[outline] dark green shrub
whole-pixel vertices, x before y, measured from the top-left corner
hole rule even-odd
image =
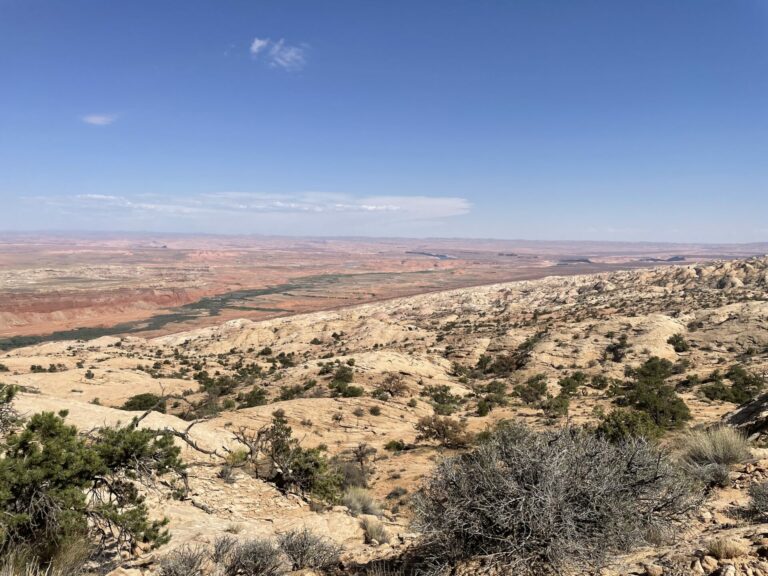
[[[400,375],[395,373],[389,373],[379,385],[376,389],[374,393],[381,396],[396,397],[406,395],[409,391],[407,384],[405,383]]]
[[[723,376],[731,381],[731,385],[727,387],[720,372],[716,371],[707,379],[709,383],[701,387],[701,392],[709,399],[715,401],[725,401],[739,404],[743,404],[752,400],[762,391],[765,385],[764,379],[760,376],[749,372],[741,365],[734,365]]]
[[[339,396],[344,397],[360,397],[364,395],[364,390],[362,387],[350,385],[348,383],[340,381],[333,381],[328,385],[332,392],[332,396],[337,397]]]
[[[280,393],[277,400],[284,401],[292,400],[294,399],[303,397],[305,390],[302,385],[297,384],[292,386],[282,386],[280,389]]]
[[[557,396],[551,396],[542,402],[540,406],[545,415],[549,418],[555,419],[567,416],[569,411],[570,401],[569,396],[561,394]]]
[[[263,478],[272,482],[279,488],[285,491],[295,491],[313,495],[319,499],[332,502],[338,500],[342,483],[342,479],[337,470],[332,467],[325,454],[326,449],[324,445],[307,449],[300,446],[299,441],[293,437],[291,428],[288,424],[284,411],[278,410],[273,413],[271,425],[260,432],[260,451],[266,459],[266,470],[261,474]]]
[[[562,378],[557,382],[560,387],[560,395],[573,396],[578,390],[582,386],[587,384],[587,375],[583,372],[578,371],[566,377]]]
[[[138,542],[157,545],[167,542],[169,537],[162,521],[149,521],[147,507],[132,480],[150,481],[153,477],[170,472],[181,473],[183,466],[171,434],[132,426],[98,429],[86,436],[80,436],[75,427],[66,425],[62,414],[42,413],[33,416],[21,430],[11,432],[4,441],[4,451],[0,460],[0,554],[19,547],[29,549],[38,560],[45,563],[54,558],[61,547],[70,542],[97,534],[103,545],[117,545],[121,552],[130,554]],[[98,498],[87,497],[97,493]]]
[[[151,393],[142,393],[129,398],[120,409],[126,410],[139,411],[153,410],[164,414],[166,407],[166,399],[155,394]]]
[[[618,404],[632,408],[647,413],[658,427],[665,429],[672,429],[682,427],[691,417],[690,410],[683,400],[677,395],[673,387],[666,383],[666,379],[673,375],[674,366],[671,362],[653,356],[637,369],[628,369],[627,373],[632,379],[620,384],[616,384],[612,390]]]
[[[466,430],[466,422],[461,421],[448,417],[442,417],[438,415],[422,417],[417,423],[415,427],[419,434],[417,440],[434,440],[443,446],[450,448],[459,448],[468,445],[471,441],[471,437]]]
[[[599,390],[607,389],[610,383],[610,379],[603,375],[599,374],[592,376],[591,380],[589,384],[592,388]]]
[[[621,362],[625,357],[627,353],[631,348],[631,347],[628,343],[626,335],[621,335],[618,340],[613,342],[607,346],[603,357],[610,359],[614,362]]]
[[[338,382],[346,383],[348,384],[352,382],[354,377],[354,373],[353,368],[347,365],[340,365],[336,370],[334,374],[333,381]]]
[[[618,408],[603,416],[596,430],[598,436],[614,443],[624,442],[632,438],[644,438],[648,440],[655,440],[661,436],[662,431],[647,413],[628,408]]]
[[[449,415],[456,411],[462,402],[462,398],[451,393],[449,385],[428,385],[420,393],[420,395],[430,398],[433,407],[436,413],[442,415]]]
[[[672,345],[675,352],[680,353],[688,351],[691,348],[685,339],[682,334],[676,334],[672,336],[667,340],[668,344]]]
[[[524,384],[519,384],[514,387],[514,393],[526,404],[535,404],[540,402],[544,397],[547,391],[547,384],[546,377],[542,374],[538,374],[528,379]]]
[[[251,391],[244,394],[242,393],[238,394],[236,398],[240,408],[247,408],[264,405],[267,403],[267,393],[265,389],[259,386],[254,386]]]
[[[401,440],[396,440],[394,439],[389,441],[385,444],[384,449],[389,451],[398,452],[404,450],[406,446],[405,442]]]

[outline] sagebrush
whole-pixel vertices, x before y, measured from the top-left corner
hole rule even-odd
[[[647,543],[652,535],[668,532],[674,523],[699,503],[702,493],[701,487],[670,460],[660,449],[643,439],[632,439],[615,444],[582,430],[567,428],[557,432],[538,433],[519,426],[510,425],[501,428],[471,452],[441,461],[414,499],[415,527],[423,533],[422,549],[425,559],[444,564],[471,557],[484,556],[516,569],[521,574],[539,574],[571,567],[592,566],[600,563],[610,553],[625,551]]]

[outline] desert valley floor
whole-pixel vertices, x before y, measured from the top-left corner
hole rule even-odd
[[[169,551],[188,544],[209,545],[222,533],[239,538],[274,535],[305,525],[341,544],[347,573],[394,574],[370,562],[396,557],[419,539],[411,524],[411,498],[440,458],[454,454],[458,448],[418,433],[417,422],[437,412],[460,423],[467,434],[480,434],[502,420],[520,421],[537,430],[596,424],[616,403],[609,386],[653,358],[669,362],[667,381],[690,410],[689,428],[721,422],[737,410],[738,404],[710,393],[713,382],[733,388],[740,370],[762,382],[768,373],[768,258],[741,258],[695,263],[625,262],[627,270],[565,275],[437,291],[431,284],[427,293],[364,303],[323,310],[272,318],[236,318],[236,306],[202,326],[169,333],[132,333],[87,339],[55,340],[0,352],[0,381],[22,389],[15,402],[20,413],[67,410],[67,420],[82,430],[143,416],[140,426],[176,430],[188,441],[178,440],[189,468],[189,491],[180,499],[160,490],[147,492],[153,515],[170,518],[171,543],[126,562],[119,574],[156,573],[158,559]],[[726,483],[710,490],[705,501],[681,527],[675,541],[614,558],[599,574],[727,574],[768,575],[768,524],[745,522],[732,511],[747,501],[749,485],[768,478],[768,452],[761,439],[766,416],[754,406],[750,416],[736,421],[754,438],[750,460],[732,467]],[[376,515],[389,535],[388,542],[367,542],[360,517],[343,504],[324,505],[282,490],[245,466],[225,467],[226,456],[243,445],[238,439],[268,426],[276,410],[281,410],[303,448],[322,447],[347,468],[361,467],[370,494],[381,509]],[[29,315],[1,306],[6,336],[14,322],[23,327],[18,333],[38,333],[42,324],[64,330],[80,324],[66,313]],[[164,398],[163,411],[129,410],[131,399],[152,394]],[[716,559],[707,549],[711,541],[732,540],[740,554]],[[3,273],[12,296],[31,275],[7,268]],[[660,442],[674,452],[683,428],[668,433]],[[480,574],[487,568],[470,563],[456,568],[456,574]],[[427,267],[448,270],[454,261],[430,259]],[[526,401],[525,391],[541,386],[541,402]],[[203,287],[179,300],[179,305],[209,294]],[[419,256],[406,264],[414,273],[425,268]],[[102,283],[109,263],[91,267]],[[109,322],[137,317],[117,311]],[[282,301],[261,308],[284,308]],[[169,286],[181,279],[166,277]],[[657,258],[675,256],[667,250]]]

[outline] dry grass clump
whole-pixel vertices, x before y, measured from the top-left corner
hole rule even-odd
[[[729,482],[729,473],[731,465],[743,462],[751,457],[748,440],[742,433],[732,428],[720,426],[702,430],[692,431],[683,436],[681,441],[680,458],[682,462],[693,476],[710,485],[727,486]]]
[[[762,520],[768,516],[768,482],[764,482],[765,483],[752,484],[749,488],[750,501],[745,511],[747,516],[751,517],[754,520]]]
[[[160,576],[203,576],[204,572],[204,567],[208,554],[206,550],[200,547],[183,546],[171,552],[161,559],[160,566]]]
[[[376,543],[381,544],[390,542],[390,536],[384,525],[379,520],[369,517],[361,519],[361,525],[365,533],[365,539],[367,543]]]
[[[66,573],[52,568],[42,568],[37,562],[24,563],[14,556],[4,558],[5,559],[0,567],[0,576],[70,576]]]
[[[62,542],[56,553],[49,563],[41,564],[33,551],[25,547],[17,547],[0,558],[0,576],[79,576],[84,574],[84,567],[92,551],[92,545],[87,539],[75,538]]]
[[[736,558],[747,554],[747,549],[743,542],[725,538],[718,538],[707,543],[707,553],[715,558],[719,560]]]
[[[325,570],[338,564],[341,551],[341,547],[330,541],[315,534],[305,528],[301,530],[296,530],[285,533],[278,536],[278,545],[291,562],[293,571],[307,568]]]
[[[343,505],[347,507],[354,516],[365,514],[380,516],[382,511],[379,505],[366,489],[359,487],[350,487],[344,494],[342,498]]]
[[[727,466],[747,461],[751,456],[748,440],[741,432],[729,427],[720,426],[702,430],[695,430],[683,436],[681,453],[684,460],[694,465],[703,466],[714,464]]]
[[[223,576],[239,576],[243,575],[264,576],[280,576],[286,573],[286,562],[280,549],[270,540],[262,539],[254,539],[239,544],[229,553],[222,571]]]
[[[613,444],[585,431],[567,428],[557,432],[535,432],[521,426],[508,426],[500,429],[471,452],[441,461],[414,499],[416,528],[423,533],[421,552],[424,561],[443,565],[471,557],[486,557],[526,575],[594,566],[604,560],[608,554],[622,552],[647,544],[659,534],[669,533],[676,522],[701,502],[701,487],[655,446],[641,439],[629,439],[625,442]]]
[[[216,538],[210,556],[213,563],[217,564],[226,562],[226,561],[237,546],[238,542],[234,537],[227,535],[223,535]]]
[[[381,561],[375,561],[366,567],[365,576],[406,576],[406,573],[404,569],[400,567],[391,565],[391,563],[385,560]]]

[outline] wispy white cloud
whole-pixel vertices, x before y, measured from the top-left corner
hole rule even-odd
[[[250,53],[254,56],[258,55],[261,52],[269,45],[270,41],[267,39],[263,39],[256,37],[253,41],[250,48]]]
[[[117,120],[117,116],[113,114],[89,114],[81,117],[81,121],[87,124],[97,126],[105,126],[109,125],[113,123]]]
[[[272,45],[269,52],[270,58],[270,65],[274,67],[280,67],[287,70],[299,70],[303,68],[306,62],[305,55],[305,49],[297,46],[287,45],[282,39]]]
[[[470,203],[465,199],[457,197],[410,196],[355,196],[346,194],[310,192],[295,194],[280,194],[233,192],[214,193],[182,196],[164,196],[147,194],[132,196],[124,196],[101,194],[80,194],[72,196],[42,197],[44,201],[50,204],[66,203],[70,205],[74,204],[87,209],[117,208],[182,214],[235,213],[314,213],[318,214],[349,213],[392,213],[403,217],[440,218],[464,214],[470,210]]]
[[[167,229],[224,232],[271,232],[285,234],[333,233],[344,234],[356,233],[367,234],[389,230],[421,230],[423,226],[443,222],[447,218],[467,214],[471,208],[469,201],[459,197],[382,195],[378,196],[358,196],[347,194],[310,192],[290,194],[231,192],[174,196],[150,194],[124,195],[102,194],[81,194],[65,196],[46,196],[30,199],[56,213],[68,213],[86,222],[116,222],[128,229],[152,225],[162,226]]]
[[[270,67],[281,68],[288,71],[297,71],[303,69],[306,64],[306,45],[293,45],[289,44],[282,38],[276,41],[273,41],[267,38],[261,38],[255,37],[250,47],[250,53],[256,59],[261,53]]]

